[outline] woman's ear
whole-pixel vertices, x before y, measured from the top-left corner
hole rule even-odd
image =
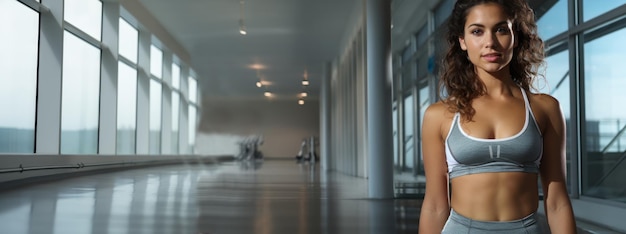
[[[465,41],[463,37],[460,37],[458,38],[460,46],[463,51],[466,51],[467,49],[467,45],[466,47]]]

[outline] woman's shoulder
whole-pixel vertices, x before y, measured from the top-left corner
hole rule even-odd
[[[443,101],[438,101],[429,105],[426,111],[426,113],[436,114],[441,115],[441,114],[445,114],[445,112],[449,112],[449,108],[448,104]]]
[[[563,115],[559,101],[554,97],[550,95],[541,93],[532,94],[530,98],[531,106],[536,118],[536,120],[541,127],[545,130],[548,125],[552,125],[553,126],[558,125],[562,125],[563,119]]]
[[[424,114],[424,119],[428,119],[431,118],[436,120],[451,119],[454,115],[449,105],[443,101],[438,101],[429,105]]]
[[[558,100],[554,97],[548,94],[542,93],[534,93],[530,95],[530,100],[531,104],[533,104],[537,107],[544,111],[560,111],[560,104]]]

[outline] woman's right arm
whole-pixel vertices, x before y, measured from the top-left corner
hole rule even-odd
[[[442,124],[448,109],[440,102],[429,106],[425,113],[422,128],[422,151],[426,181],[426,190],[419,221],[419,234],[440,234],[449,215],[450,210],[448,194],[448,182],[447,167],[444,144],[444,135],[442,129]]]

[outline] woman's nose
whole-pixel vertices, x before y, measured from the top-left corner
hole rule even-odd
[[[486,34],[484,38],[484,43],[485,47],[490,48],[495,47],[497,43],[496,42],[497,40],[494,33],[486,33]]]

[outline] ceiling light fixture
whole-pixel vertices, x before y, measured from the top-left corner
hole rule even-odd
[[[307,70],[305,69],[303,76],[302,84],[303,86],[307,86],[309,85],[308,76]]]
[[[306,89],[309,84],[308,77],[308,73],[306,69],[307,68],[305,68],[303,76],[302,85],[302,91],[298,100],[298,104],[300,105],[304,105],[304,100],[308,95]]]
[[[272,93],[268,91],[265,91],[264,94],[264,96],[268,97],[272,96]]]
[[[240,34],[245,35],[247,35],[247,30],[244,21],[245,18],[244,13],[245,10],[244,9],[245,2],[243,0],[241,1],[240,2],[240,13],[239,26],[239,30]]]
[[[256,86],[260,88],[261,87],[263,86],[262,79],[262,77],[259,70],[257,68],[256,73],[256,74],[258,81],[256,82]]]

